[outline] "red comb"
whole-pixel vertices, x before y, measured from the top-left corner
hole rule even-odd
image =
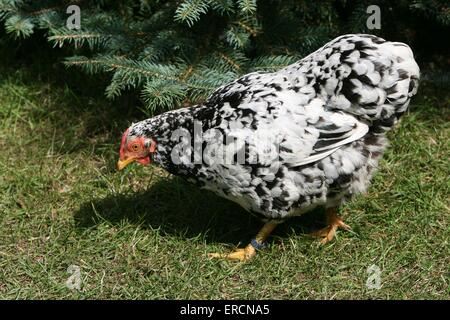
[[[122,136],[120,149],[119,153],[120,157],[120,159],[123,159],[124,155],[124,151],[127,135],[128,137],[129,127],[123,134]]]

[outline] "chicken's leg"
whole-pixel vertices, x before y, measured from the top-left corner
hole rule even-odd
[[[323,244],[330,242],[335,236],[337,229],[340,228],[347,230],[351,230],[351,227],[343,222],[341,218],[338,217],[337,212],[337,208],[333,207],[334,208],[326,208],[326,217],[328,226],[322,229],[311,234],[311,235],[324,238],[320,242]]]
[[[222,258],[234,260],[247,261],[256,255],[256,250],[261,248],[267,238],[271,233],[274,229],[278,223],[272,222],[267,222],[258,233],[254,239],[244,248],[240,248],[231,253],[227,254],[213,253],[209,254],[209,257],[214,258]]]

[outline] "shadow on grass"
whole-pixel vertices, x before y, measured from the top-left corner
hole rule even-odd
[[[161,234],[181,237],[185,239],[199,237],[207,243],[224,243],[236,245],[244,245],[255,236],[264,223],[254,217],[239,206],[208,191],[198,189],[197,187],[175,177],[157,181],[144,191],[126,195],[111,195],[105,198],[93,200],[82,205],[74,216],[76,226],[79,230],[94,227],[103,221],[115,225],[121,225],[126,222],[145,228],[158,229]],[[313,231],[323,226],[324,217],[323,210],[318,209],[302,216],[290,219],[276,230],[274,234],[283,237],[293,233],[303,233]]]
[[[135,93],[126,94],[113,101],[105,99],[104,91],[109,82],[110,75],[101,75],[90,76],[75,68],[66,69],[62,63],[65,52],[51,48],[45,41],[24,40],[20,43],[6,39],[0,39],[0,55],[1,59],[0,72],[7,76],[0,78],[0,85],[13,86],[17,82],[20,87],[32,88],[31,93],[23,92],[15,93],[22,109],[38,126],[34,132],[39,139],[38,143],[47,149],[50,142],[55,144],[54,152],[61,154],[74,154],[82,152],[103,157],[107,162],[116,160],[121,134],[130,122],[145,118],[144,113],[138,110],[139,102]],[[181,236],[185,238],[201,237],[207,242],[222,242],[236,245],[248,243],[262,226],[262,222],[253,217],[237,205],[176,178],[166,178],[154,183],[145,191],[127,194],[114,194],[102,199],[94,199],[83,204],[75,215],[76,226],[78,230],[94,227],[103,221],[119,226],[124,220],[144,228],[159,229],[162,234]],[[310,222],[317,220],[317,214],[291,220],[276,230],[275,234],[284,235],[289,232],[298,232]],[[114,168],[108,166],[109,173]]]

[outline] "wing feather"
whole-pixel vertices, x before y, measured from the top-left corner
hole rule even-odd
[[[319,134],[315,141],[310,154],[305,157],[301,157],[295,161],[290,163],[290,167],[305,165],[322,159],[328,156],[343,146],[352,142],[360,139],[365,135],[366,135],[369,129],[368,125],[359,121],[355,118],[353,116],[340,113],[334,113],[334,115],[329,115],[326,126],[314,124],[310,125],[314,129],[318,130]],[[304,137],[299,137],[297,138],[301,139]]]

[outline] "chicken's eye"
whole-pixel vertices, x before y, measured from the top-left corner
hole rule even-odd
[[[136,150],[137,152],[140,148],[138,144],[135,143],[131,145],[131,150],[136,152]]]

